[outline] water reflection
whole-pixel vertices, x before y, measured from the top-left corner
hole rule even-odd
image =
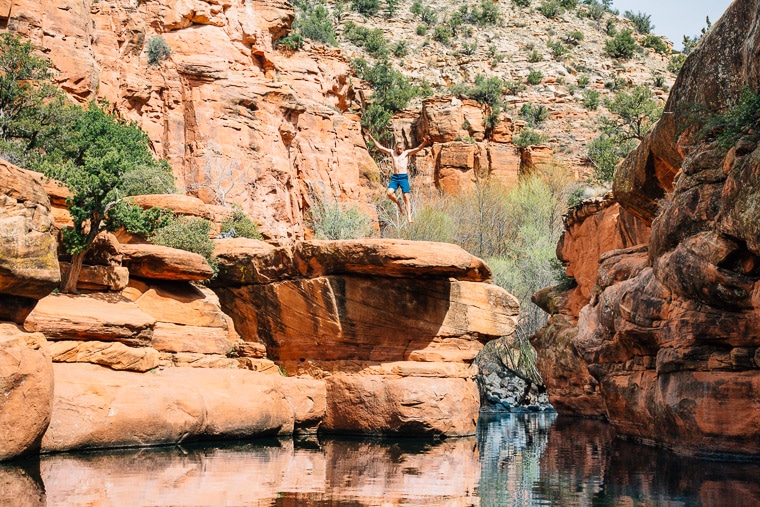
[[[594,421],[558,417],[553,414],[495,415],[483,415],[477,437],[443,441],[316,439],[312,441],[277,440],[137,450],[54,455],[21,464],[0,466],[0,505],[27,506],[198,506],[202,505],[255,506],[480,506],[484,507],[548,505],[557,506],[760,506],[760,463],[727,463],[678,457],[664,451],[615,439],[610,426]]]

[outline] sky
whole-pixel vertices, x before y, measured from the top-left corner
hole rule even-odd
[[[674,43],[674,48],[678,50],[682,49],[681,41],[684,35],[694,36],[700,34],[701,28],[705,26],[705,19],[707,15],[714,24],[731,3],[732,0],[613,0],[613,6],[620,10],[621,16],[626,10],[651,14],[651,21],[654,26],[653,33],[665,36]]]

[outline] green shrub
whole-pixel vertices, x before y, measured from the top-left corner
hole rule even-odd
[[[534,85],[538,85],[543,78],[543,73],[539,70],[530,68],[527,80],[529,84]]]
[[[544,123],[549,118],[549,111],[547,107],[541,104],[537,105],[530,103],[524,103],[520,110],[520,115],[527,123],[530,127],[537,127]]]
[[[649,48],[653,49],[657,54],[667,55],[670,51],[670,49],[663,39],[661,37],[654,35],[647,35],[642,43],[643,46]]]
[[[587,13],[588,17],[597,21],[601,20],[604,15],[605,11],[604,7],[599,3],[595,0],[588,4]]]
[[[641,141],[659,119],[662,113],[662,108],[649,88],[645,86],[637,86],[629,93],[621,91],[616,93],[614,99],[605,101],[606,108],[617,117],[613,119],[603,117],[600,121],[600,128],[605,134],[615,137],[620,143],[632,140]]]
[[[481,26],[487,26],[496,25],[501,19],[498,8],[492,0],[482,0],[479,8],[475,7],[471,14],[471,20],[475,23]]]
[[[674,74],[678,74],[680,71],[686,59],[686,55],[678,53],[672,56],[668,63],[667,69]]]
[[[114,231],[122,227],[129,233],[147,236],[151,234],[158,229],[167,226],[174,218],[173,214],[170,210],[154,207],[146,210],[129,199],[126,199],[119,202],[108,211],[109,219],[108,230]]]
[[[509,95],[518,95],[524,91],[526,87],[524,84],[519,81],[516,80],[512,81],[506,81],[503,83],[504,89]]]
[[[573,46],[577,46],[584,40],[585,36],[581,31],[576,30],[566,35],[564,39],[566,43]]]
[[[450,43],[452,35],[452,29],[447,25],[436,25],[434,29],[433,38],[436,41],[444,45],[448,46]]]
[[[583,93],[582,103],[585,108],[591,110],[597,110],[600,103],[600,94],[597,90],[586,89]]]
[[[380,28],[371,29],[361,25],[357,25],[349,20],[344,27],[344,36],[350,41],[357,46],[362,47],[370,54],[376,57],[381,58],[387,56],[388,52],[388,43],[383,34],[383,32]]]
[[[612,37],[616,35],[617,35],[617,27],[614,18],[608,18],[605,24],[605,32],[608,36]]]
[[[569,51],[560,41],[551,41],[547,43],[547,45],[552,53],[553,58],[558,61],[562,59]]]
[[[578,0],[559,0],[560,6],[566,9],[571,10],[576,9],[578,5]]]
[[[302,48],[304,43],[302,36],[296,33],[292,33],[279,39],[275,42],[275,46],[278,47],[282,46],[290,50],[294,51]]]
[[[542,13],[546,17],[551,19],[559,17],[563,12],[563,8],[558,0],[542,0],[542,4],[538,7],[538,11]]]
[[[308,223],[313,230],[317,239],[329,239],[333,240],[346,239],[356,239],[372,235],[372,220],[366,213],[357,207],[342,204],[335,200],[322,197],[314,199],[315,203],[310,209]]]
[[[245,214],[240,206],[235,206],[235,210],[233,216],[223,221],[221,228],[221,232],[226,235],[233,237],[239,237],[262,240],[263,238],[256,225],[249,216]]]
[[[517,135],[513,137],[512,143],[523,149],[531,146],[543,144],[547,140],[545,136],[539,132],[529,128],[523,128]]]
[[[122,178],[119,187],[119,193],[123,196],[130,196],[154,194],[167,194],[176,193],[176,189],[173,176],[170,168],[165,164],[153,166],[144,166],[138,167],[125,173]]]
[[[420,16],[422,12],[423,8],[423,6],[420,0],[414,0],[410,8],[410,12],[414,15],[416,16]]]
[[[630,59],[634,54],[638,46],[632,34],[631,30],[626,29],[617,34],[617,35],[605,43],[605,52],[610,56],[617,59]]]
[[[149,238],[150,242],[154,244],[188,251],[199,254],[205,258],[216,272],[218,264],[212,255],[214,250],[214,243],[209,236],[213,225],[207,220],[196,217],[179,216],[169,222],[169,224],[156,230]]]
[[[612,181],[614,177],[616,167],[622,159],[622,155],[620,152],[620,146],[616,138],[602,134],[589,143],[587,150],[587,157],[594,167],[594,179],[599,182],[608,183]]]
[[[529,7],[531,2],[531,0],[512,0],[513,4],[514,4],[520,7]]]
[[[420,16],[422,21],[427,25],[432,26],[436,24],[438,20],[438,15],[436,11],[430,7],[424,7],[421,12]]]
[[[408,55],[408,46],[407,42],[402,40],[397,42],[394,46],[393,51],[393,55],[397,57],[404,57]]]
[[[421,24],[416,26],[416,34],[420,36],[423,36],[427,34],[428,29],[427,25],[423,24]]]
[[[393,114],[405,108],[411,99],[421,94],[422,90],[418,86],[414,86],[408,79],[385,62],[380,62],[370,65],[362,59],[358,59],[353,62],[354,70],[359,77],[369,82],[373,92],[373,100],[369,107],[363,112],[361,124],[369,129],[377,139],[383,142],[388,141],[390,137],[387,128]]]
[[[586,88],[590,82],[590,77],[586,74],[582,74],[578,76],[577,81],[577,86],[581,88]]]
[[[665,83],[665,78],[662,74],[656,73],[653,76],[652,80],[653,86],[657,88],[664,89],[666,88]]]
[[[397,11],[400,0],[385,0],[386,13],[386,17],[391,18],[395,15],[396,11]]]
[[[748,87],[745,87],[739,97],[736,104],[719,114],[712,114],[699,133],[700,138],[714,137],[720,146],[725,149],[732,147],[741,137],[747,134],[752,134],[754,139],[757,139],[760,128],[760,93],[755,92]],[[696,121],[702,121],[704,117],[704,111],[697,111]]]
[[[543,58],[539,52],[535,49],[533,49],[530,54],[527,60],[531,63],[537,63],[543,60]]]
[[[158,65],[163,61],[167,59],[171,56],[171,49],[162,36],[153,36],[148,40],[147,49],[148,65]]]
[[[337,46],[337,40],[333,23],[328,9],[322,4],[312,4],[303,2],[304,8],[296,8],[296,18],[292,26],[293,31],[302,37],[309,39],[315,42],[321,42],[333,46]]]
[[[352,9],[358,12],[367,16],[373,16],[379,12],[381,6],[380,4],[380,0],[352,0]]]
[[[654,25],[651,22],[651,15],[641,12],[634,13],[631,11],[625,11],[624,17],[630,20],[633,24],[637,32],[641,34],[649,34],[654,29]]]
[[[475,54],[477,49],[477,45],[474,43],[463,43],[462,45],[461,52],[462,54],[470,56]]]

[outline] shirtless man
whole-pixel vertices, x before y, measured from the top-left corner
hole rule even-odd
[[[415,154],[430,144],[431,138],[427,135],[422,143],[413,149],[403,150],[403,143],[397,143],[393,151],[381,145],[378,141],[374,139],[369,131],[365,130],[366,133],[375,145],[379,151],[390,156],[392,160],[394,173],[392,176],[387,189],[387,197],[397,205],[400,212],[403,214],[404,210],[395,194],[397,188],[401,187],[406,211],[406,216],[409,223],[413,223],[411,212],[409,196],[410,186],[408,176],[408,169],[409,157]]]

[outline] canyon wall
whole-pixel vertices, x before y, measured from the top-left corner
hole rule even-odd
[[[348,58],[337,48],[308,44],[300,51],[274,48],[274,41],[288,32],[295,15],[289,3],[280,0],[167,2],[163,0],[101,2],[78,0],[51,3],[16,0],[0,2],[0,20],[10,31],[28,38],[51,62],[58,85],[79,102],[106,98],[119,115],[135,123],[148,133],[157,157],[169,160],[180,191],[196,195],[209,204],[241,204],[267,238],[303,238],[308,235],[307,212],[317,199],[334,199],[357,204],[373,218],[377,215],[373,203],[380,198],[390,168],[379,168],[367,150],[359,122],[367,91],[354,75]],[[545,146],[522,152],[510,142],[516,125],[503,114],[502,122],[486,139],[484,121],[488,108],[474,101],[449,98],[427,100],[420,110],[403,114],[393,121],[396,138],[412,148],[429,133],[436,143],[417,157],[415,186],[423,192],[438,189],[451,195],[473,187],[477,179],[490,176],[507,185],[516,184],[521,168],[552,160],[551,150]],[[152,65],[148,60],[148,47],[153,37],[161,37],[171,49],[170,57]]]
[[[760,297],[759,195],[760,153],[756,124],[748,125],[726,148],[716,140],[717,130],[706,132],[701,128],[713,115],[724,113],[737,104],[744,88],[756,93],[760,90],[760,72],[757,55],[760,44],[760,3],[756,0],[736,0],[687,59],[668,100],[663,117],[643,143],[621,165],[614,181],[614,195],[621,209],[643,223],[642,232],[651,227],[650,235],[629,235],[632,241],[611,243],[580,232],[586,224],[604,220],[609,208],[589,214],[580,225],[568,227],[558,251],[579,285],[571,291],[546,289],[534,297],[552,316],[548,325],[532,340],[540,352],[539,367],[561,412],[604,416],[623,434],[692,454],[757,455],[760,451],[760,390]],[[568,252],[567,246],[575,241],[585,246],[586,259],[582,251]],[[582,275],[575,264],[585,265]]]

